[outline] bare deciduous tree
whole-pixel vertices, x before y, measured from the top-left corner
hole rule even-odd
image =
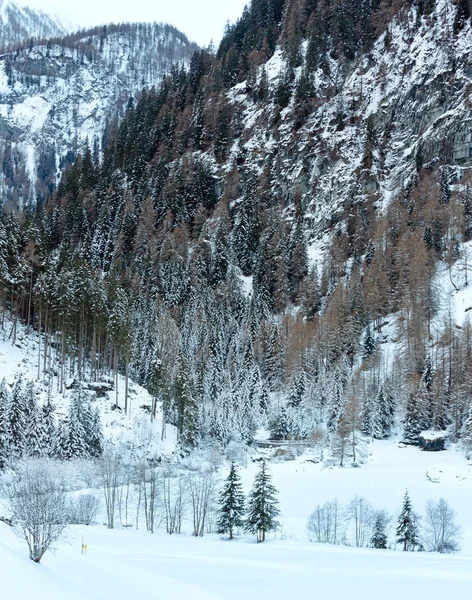
[[[100,502],[98,498],[93,493],[89,493],[85,494],[81,494],[76,500],[72,501],[69,510],[69,522],[72,524],[82,524],[88,526],[92,524],[97,514]]]
[[[426,546],[431,551],[435,551],[441,553],[452,553],[459,550],[459,541],[462,536],[462,528],[455,523],[455,518],[456,514],[454,510],[445,500],[441,498],[436,502],[429,500],[426,505],[426,512],[424,520]]]
[[[205,531],[205,525],[207,518],[209,512],[216,499],[216,478],[214,472],[209,469],[199,469],[188,473],[187,477],[189,496],[192,508],[193,518],[193,536],[203,536]]]
[[[318,506],[308,519],[307,526],[310,541],[315,541],[320,543],[339,544],[344,537],[344,511],[337,499]]]
[[[165,514],[166,531],[170,534],[177,533],[181,533],[181,527],[187,505],[186,483],[186,479],[182,473],[176,473],[169,469],[164,471],[162,480],[163,502]]]
[[[99,462],[99,475],[100,481],[104,494],[107,517],[107,524],[108,528],[113,529],[114,525],[119,488],[122,476],[122,463],[120,453],[117,448],[109,448],[103,454]]]
[[[353,529],[353,539],[355,547],[365,547],[370,541],[372,527],[375,514],[373,509],[369,502],[364,498],[357,496],[355,496],[348,505],[347,510],[347,518],[352,523]]]

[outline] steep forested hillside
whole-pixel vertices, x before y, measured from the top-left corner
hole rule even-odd
[[[278,440],[308,440],[330,450],[340,464],[360,461],[366,441],[399,432],[407,443],[417,444],[421,430],[440,430],[469,450],[472,438],[470,402],[472,335],[468,287],[472,226],[470,105],[472,33],[468,0],[335,0],[253,0],[237,23],[228,27],[219,49],[195,51],[188,70],[175,66],[159,87],[144,91],[136,102],[131,102],[119,126],[107,128],[97,149],[86,149],[64,171],[58,186],[45,201],[16,216],[5,210],[0,221],[0,269],[5,310],[41,332],[43,351],[83,379],[119,371],[148,388],[162,404],[166,420],[177,427],[183,447],[191,448],[207,441],[252,443],[262,427]]]
[[[191,56],[198,47],[170,25],[142,23],[104,26],[71,34],[65,37],[49,36],[42,41],[17,43],[10,51],[0,57],[0,159],[2,166],[0,173],[0,197],[2,204],[8,203],[16,207],[42,203],[55,188],[61,169],[73,160],[77,152],[88,146],[98,155],[107,130],[116,126],[116,119],[124,114],[126,108],[143,89],[159,85],[163,77],[175,65],[188,66]]]

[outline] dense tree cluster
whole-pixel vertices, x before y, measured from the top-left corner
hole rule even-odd
[[[84,458],[95,458],[101,455],[103,447],[103,440],[100,417],[97,409],[92,409],[90,397],[80,386],[73,391],[67,417],[57,422],[54,405],[49,394],[45,402],[39,404],[34,383],[26,380],[20,375],[16,379],[12,388],[3,380],[0,384],[0,471],[9,464],[25,457],[40,458],[50,457],[65,460]]]
[[[136,102],[131,100],[122,123],[110,123],[98,148],[87,148],[65,168],[58,186],[46,203],[27,208],[17,219],[5,209],[0,216],[0,290],[3,315],[11,313],[13,343],[19,320],[39,332],[38,378],[52,378],[60,391],[64,390],[67,369],[80,380],[123,374],[146,386],[154,396],[152,418],[160,401],[165,422],[176,426],[182,446],[190,450],[204,440],[252,443],[257,427],[268,426],[275,440],[315,440],[329,447],[340,465],[361,460],[366,440],[387,438],[403,422],[405,441],[415,444],[422,429],[448,429],[469,448],[472,328],[467,320],[459,330],[451,318],[438,324],[439,298],[436,280],[439,265],[447,270],[455,288],[468,284],[468,268],[464,242],[471,240],[472,204],[467,174],[461,178],[440,160],[426,166],[418,149],[416,175],[382,214],[376,208],[376,194],[354,194],[327,225],[333,241],[316,267],[309,258],[311,234],[302,191],[283,192],[283,160],[269,154],[257,165],[248,160],[243,143],[236,154],[230,151],[241,132],[240,112],[228,93],[228,66],[233,48],[239,48],[238,65],[250,45],[262,46],[273,27],[291,40],[290,24],[301,5],[307,5],[299,20],[303,37],[317,3],[291,3],[259,1],[251,4],[238,24],[230,28],[216,56],[210,47],[195,53],[188,71],[176,65],[159,88],[145,91]],[[385,10],[383,3],[369,5],[338,2],[333,8],[349,22],[375,21],[372,11]],[[286,96],[258,76],[252,83],[263,84],[269,99],[246,90],[253,104],[290,100],[295,90],[292,77],[287,78]],[[397,322],[395,334],[401,351],[388,366],[383,353],[384,332],[392,318]],[[370,164],[376,136],[373,123],[368,121],[365,164]],[[123,397],[115,400],[128,411],[128,386]],[[304,68],[313,70],[305,56]]]

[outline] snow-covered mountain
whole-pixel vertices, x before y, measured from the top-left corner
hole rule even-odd
[[[67,34],[70,30],[70,24],[64,22],[56,16],[47,14],[42,11],[23,6],[9,0],[0,0],[0,47],[3,52],[26,40],[30,41],[32,38],[37,40],[60,36]]]
[[[458,26],[458,3],[451,0],[433,1],[431,14],[420,14],[420,2],[397,3],[397,12],[368,52],[357,52],[355,59],[347,59],[334,49],[317,55],[318,67],[313,69],[307,57],[310,41],[301,40],[297,66],[289,65],[287,45],[282,36],[273,55],[246,79],[230,89],[229,98],[241,123],[241,135],[233,146],[228,164],[237,159],[270,170],[279,194],[289,203],[300,193],[313,239],[326,230],[327,226],[344,220],[346,203],[371,202],[384,207],[405,188],[422,165],[432,167],[438,162],[450,165],[449,182],[455,181],[469,164],[472,151],[471,133],[472,31],[469,20]],[[254,97],[262,87],[269,90],[269,102],[262,104]],[[288,10],[303,19],[302,9],[296,12],[295,3],[289,3]],[[280,103],[280,93],[286,93],[286,102]]]
[[[0,186],[0,196],[4,202],[10,200],[19,205],[44,197],[53,187],[60,168],[84,144],[102,143],[106,125],[122,113],[134,96],[144,88],[158,85],[164,74],[169,72],[173,65],[187,65],[197,46],[172,26],[154,23],[102,27],[61,38],[56,38],[33,45],[28,43],[0,57],[0,135],[4,166]]]

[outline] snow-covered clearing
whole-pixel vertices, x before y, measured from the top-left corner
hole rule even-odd
[[[113,532],[92,529],[87,535],[88,556],[80,555],[80,531],[70,546],[63,546],[56,557],[49,555],[39,567],[24,558],[8,533],[7,538],[8,550],[0,543],[0,563],[6,574],[2,576],[2,590],[6,597],[20,599],[33,597],[37,600],[56,600],[86,598],[90,600],[109,598],[116,600],[227,600],[265,598],[274,600],[301,597],[318,597],[363,599],[368,600],[381,597],[385,600],[392,600],[407,594],[420,594],[420,598],[441,599],[447,594],[466,593],[472,584],[472,558],[326,547],[293,542],[268,542],[258,545],[241,541],[221,542],[214,539],[195,539],[161,534],[153,537],[143,533]]]
[[[2,597],[23,599],[34,596],[38,600],[111,598],[115,600],[180,599],[203,600],[252,598],[286,599],[289,594],[293,597],[309,597],[352,598],[393,600],[406,594],[416,593],[431,600],[443,598],[445,594],[466,593],[472,584],[472,519],[470,508],[472,493],[472,466],[454,449],[438,453],[426,453],[412,447],[401,448],[396,441],[375,442],[369,461],[361,469],[326,468],[308,461],[308,455],[294,461],[271,465],[275,485],[279,490],[282,530],[263,544],[255,544],[253,536],[243,536],[230,543],[216,534],[195,539],[189,535],[190,525],[185,525],[183,535],[151,534],[133,529],[109,530],[102,526],[72,528],[67,541],[60,544],[56,554],[47,554],[39,567],[28,560],[26,547],[19,542],[8,527],[0,523],[0,569],[2,573]],[[457,556],[328,546],[308,543],[305,530],[306,520],[316,504],[336,498],[345,503],[356,494],[364,496],[377,508],[387,508],[392,515],[394,525],[406,487],[410,493],[415,510],[421,514],[427,499],[444,497],[457,511],[458,521],[465,529],[462,550]],[[247,491],[259,465],[252,463],[241,471]],[[88,548],[87,556],[81,556],[82,537]]]

